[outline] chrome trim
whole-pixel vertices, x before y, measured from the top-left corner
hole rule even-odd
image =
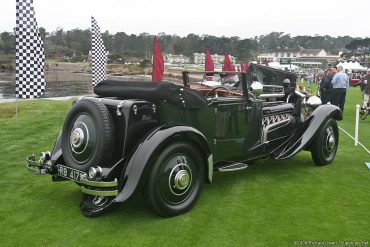
[[[207,160],[208,166],[208,179],[211,184],[213,180],[213,156],[214,155],[210,154]]]
[[[50,160],[51,154],[51,152],[49,151],[45,151],[47,152],[41,152],[40,155],[40,164],[46,162],[44,161]]]
[[[29,156],[25,159],[27,160],[27,164],[26,166],[29,172],[34,173],[32,174],[42,175],[46,174],[46,169],[41,167],[41,165],[46,161],[41,159],[38,161],[35,160],[35,156],[34,154],[30,156]]]
[[[41,169],[37,166],[38,167],[28,164],[27,163],[27,167],[28,171],[34,174],[38,175],[42,175],[46,174],[46,173],[45,169]]]
[[[226,172],[237,171],[246,169],[248,166],[248,165],[244,163],[240,163],[240,162],[238,163],[234,163],[230,165],[226,166],[223,167],[218,169],[218,171],[222,172]],[[234,168],[231,167],[236,166],[238,165],[242,165],[242,167]],[[230,167],[232,168],[229,168]]]
[[[333,130],[332,130],[330,126],[329,128],[326,129],[327,134],[325,142],[325,147],[326,149],[329,153],[333,151],[335,144],[335,139]]]
[[[40,162],[35,160],[35,155],[33,154],[29,156],[28,155],[27,160],[28,164],[36,166],[39,166],[40,164]]]
[[[86,194],[100,196],[117,196],[118,194],[118,190],[104,191],[94,190],[88,189],[84,187],[82,187],[82,192]]]
[[[168,184],[170,190],[173,194],[178,196],[182,195],[186,193],[190,187],[189,188],[189,184],[191,184],[192,179],[192,175],[190,167],[185,163],[181,163],[177,165],[171,170],[169,177]],[[182,174],[185,174],[182,172],[185,172],[189,178],[187,182],[187,185],[185,186],[184,187],[179,184],[180,181],[179,180]],[[180,190],[184,190],[180,193],[176,193],[173,189],[171,184],[173,175],[175,175],[173,180],[174,184],[174,186],[173,187]],[[181,170],[175,174],[173,173],[180,167],[185,167],[187,170],[180,168]],[[183,159],[186,160],[186,158]]]
[[[99,166],[95,166],[97,167],[90,167],[88,171],[88,174],[91,179],[97,178],[95,179],[100,179],[102,175],[102,168]],[[93,175],[90,174],[94,173],[93,174]]]
[[[121,109],[122,111],[123,105],[125,101],[121,101],[117,106],[116,112],[117,116],[121,116],[122,114]]]
[[[135,103],[132,107],[133,112],[136,116],[138,109],[138,108],[136,104]]]
[[[268,94],[261,94],[259,97],[258,95],[259,100],[261,98],[280,98],[285,96],[285,94],[283,93],[272,93]]]
[[[72,141],[71,143],[70,143],[72,151],[77,154],[79,154],[83,153],[86,149],[88,145],[89,141],[89,131],[85,123],[81,122],[79,122],[76,124],[80,123],[85,127],[87,136],[86,144],[84,148],[81,152],[77,152],[73,147]],[[75,129],[74,129],[71,134],[72,135]]]
[[[190,179],[189,172],[185,170],[181,170],[181,171],[177,173],[174,179],[175,183],[175,187],[180,190],[184,189],[189,185],[190,181]]]
[[[104,188],[109,187],[114,187],[118,186],[118,182],[116,178],[114,181],[95,181],[89,180],[85,178],[82,178],[81,180],[81,184],[89,186]]]
[[[274,128],[283,126],[288,124],[293,118],[290,115],[289,118],[286,119],[281,121],[276,122],[272,124],[270,124],[263,128],[261,139],[262,139],[262,143],[266,143],[267,141],[267,136],[269,131]]]
[[[84,134],[82,129],[81,128],[77,128],[75,129],[74,129],[70,137],[70,141],[73,147],[77,148],[81,146],[84,140]]]

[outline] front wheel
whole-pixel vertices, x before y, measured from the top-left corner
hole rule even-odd
[[[311,152],[312,158],[316,165],[322,166],[328,164],[334,160],[337,150],[339,139],[338,127],[336,121],[330,118],[324,125],[319,132],[317,137],[314,140],[311,147]]]
[[[190,143],[178,142],[169,145],[163,150],[156,160],[149,176],[149,180],[147,185],[146,192],[148,202],[155,212],[164,217],[171,217],[185,213],[192,209],[196,202],[202,190],[204,179],[204,162],[200,154]]]

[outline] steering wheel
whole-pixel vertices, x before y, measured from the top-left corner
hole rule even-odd
[[[231,95],[231,94],[230,90],[223,86],[219,86],[215,87],[211,90],[205,95],[205,98],[207,98],[214,93],[216,97],[218,97],[217,92],[218,89],[222,89],[226,90],[229,96]]]

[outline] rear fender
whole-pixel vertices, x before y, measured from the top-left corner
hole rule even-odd
[[[303,149],[309,146],[311,142],[327,120],[331,118],[338,120],[342,120],[342,113],[340,109],[336,106],[332,105],[322,105],[315,109],[312,113],[304,122],[302,125],[302,127],[297,130],[296,133],[271,153],[274,159],[286,159],[294,155]]]
[[[129,159],[124,173],[120,180],[124,185],[123,189],[120,193],[114,200],[116,202],[122,202],[129,198],[135,190],[138,185],[141,178],[143,177],[144,171],[150,165],[150,160],[153,155],[155,155],[156,151],[159,151],[167,145],[168,141],[172,141],[177,138],[181,139],[183,141],[190,141],[196,144],[198,148],[200,148],[203,154],[205,154],[205,165],[210,154],[210,151],[205,136],[199,131],[194,128],[187,126],[161,126],[150,133],[143,139]],[[207,168],[208,174],[211,174],[208,169],[212,169],[207,166]]]

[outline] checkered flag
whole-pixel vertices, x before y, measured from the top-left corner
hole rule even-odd
[[[100,29],[96,21],[92,16],[91,18],[91,22],[92,42],[92,83],[94,88],[99,82],[100,82],[107,79],[106,72],[107,61],[107,57],[105,47],[102,38],[101,34]]]
[[[39,97],[44,93],[45,89],[44,64],[45,57],[43,45],[36,20],[33,4],[33,0],[16,0],[16,98],[34,98]]]

